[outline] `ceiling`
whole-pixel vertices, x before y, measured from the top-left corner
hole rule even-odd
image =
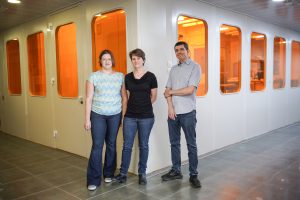
[[[253,18],[282,26],[296,31],[300,33],[300,0],[287,0],[284,2],[272,2],[272,0],[195,0],[198,1],[203,2],[230,10],[250,16]],[[6,0],[0,0],[0,32],[10,28],[24,23],[55,12],[83,1],[84,0],[22,0],[22,3],[18,5],[13,4],[9,4]]]
[[[50,14],[62,9],[69,7],[82,1],[83,0],[20,0],[23,2],[20,4],[11,4],[4,0],[0,0],[0,32],[10,28],[24,23]]]
[[[283,2],[274,2],[271,0],[197,0],[195,1],[203,2],[223,8],[246,15],[259,20],[278,25],[296,31],[300,33],[300,0],[286,0]]]

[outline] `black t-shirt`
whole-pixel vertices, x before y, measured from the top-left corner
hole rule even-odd
[[[156,88],[157,88],[157,82],[156,78],[154,74],[150,72],[146,72],[140,79],[135,79],[133,72],[129,73],[125,76],[125,87],[129,92],[130,93],[126,112],[125,117],[136,118],[150,118],[154,117],[152,105],[151,100],[151,89]]]

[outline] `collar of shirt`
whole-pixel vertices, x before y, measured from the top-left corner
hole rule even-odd
[[[189,58],[184,62],[182,63],[178,62],[178,66],[181,66],[183,64],[187,64],[188,66],[191,62],[191,59]]]

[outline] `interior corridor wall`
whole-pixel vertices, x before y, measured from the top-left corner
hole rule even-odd
[[[184,15],[197,18],[206,21],[208,26],[208,91],[206,96],[196,98],[197,116],[197,133],[198,155],[202,155],[290,124],[300,121],[300,88],[290,88],[290,58],[287,56],[286,87],[281,90],[273,90],[273,40],[276,35],[286,38],[288,42],[292,39],[300,41],[300,34],[294,32],[210,5],[193,0],[150,0],[101,1],[97,0],[88,0],[81,3],[78,7],[65,10],[16,27],[0,34],[0,95],[0,118],[3,122],[0,127],[2,131],[28,140],[52,147],[66,150],[61,145],[70,145],[64,141],[58,142],[53,136],[53,130],[57,129],[63,135],[62,129],[75,123],[81,127],[83,123],[83,107],[80,108],[76,121],[69,120],[67,124],[59,121],[68,115],[56,117],[58,110],[66,111],[69,115],[73,109],[65,109],[65,106],[70,104],[79,105],[80,97],[84,96],[84,87],[85,81],[92,70],[91,22],[95,14],[121,9],[126,12],[127,42],[127,53],[136,48],[142,48],[146,54],[146,69],[152,72],[157,76],[158,84],[158,97],[154,105],[155,123],[150,138],[150,152],[147,173],[170,166],[171,162],[170,147],[167,124],[167,104],[163,94],[170,69],[177,61],[173,48],[177,38],[177,16]],[[77,18],[77,43],[79,62],[78,68],[81,72],[79,94],[78,99],[65,101],[56,95],[56,82],[51,86],[52,78],[56,78],[55,45],[55,32],[46,32],[46,24],[51,21],[55,27],[64,23],[67,17],[72,19]],[[220,93],[220,34],[219,27],[224,24],[240,27],[242,34],[242,81],[241,89],[238,93],[224,94]],[[45,48],[47,77],[47,97],[43,98],[30,97],[28,89],[27,35],[42,30],[45,34]],[[250,92],[250,36],[253,31],[266,34],[267,42],[266,89],[260,92]],[[18,38],[20,42],[22,94],[18,96],[9,95],[7,89],[7,73],[5,47],[5,42],[13,38]],[[91,142],[90,134],[79,127],[76,134],[83,135],[84,144],[80,148],[80,154],[76,151],[72,153],[89,157]],[[138,152],[137,141],[134,146],[130,172],[137,172]],[[181,149],[182,161],[187,161],[187,151],[185,138],[182,133]],[[119,167],[123,141],[121,129],[118,140],[118,165]],[[127,59],[127,73],[132,71],[130,59]],[[289,42],[286,49],[290,49]],[[73,18],[71,15],[79,15]]]
[[[4,123],[4,117],[3,102],[2,98],[3,94],[3,82],[4,76],[3,71],[3,67],[0,67],[0,122],[1,120],[0,127],[0,131],[4,131],[4,127],[3,129]],[[0,58],[3,58],[4,57],[3,52],[3,45],[4,47],[3,41],[3,37],[1,33],[0,34]],[[3,59],[0,59],[0,66],[1,66],[5,65],[3,63]]]
[[[158,78],[158,99],[154,105],[155,123],[150,138],[149,172],[170,166],[171,162],[170,147],[167,124],[167,104],[163,94],[170,69],[177,61],[173,48],[177,38],[177,16],[184,15],[207,21],[208,27],[208,92],[205,96],[196,98],[197,114],[197,133],[198,155],[202,155],[227,146],[262,134],[284,126],[300,121],[299,109],[300,105],[300,89],[290,89],[288,70],[286,87],[282,90],[273,90],[273,39],[275,35],[283,36],[287,39],[298,38],[299,34],[277,26],[263,22],[235,13],[203,3],[192,0],[183,1],[177,0],[168,0],[164,1],[154,0],[150,2],[146,0],[140,0],[138,23],[138,44],[146,53],[147,60],[146,65]],[[222,94],[220,89],[220,34],[219,27],[223,24],[236,26],[242,30],[242,76],[241,89],[238,93]],[[267,54],[266,89],[260,92],[251,92],[250,87],[250,37],[253,31],[266,34],[267,40]],[[181,150],[182,161],[188,161],[188,156],[185,139],[182,133],[181,142]],[[285,66],[290,67],[290,62],[288,58]]]

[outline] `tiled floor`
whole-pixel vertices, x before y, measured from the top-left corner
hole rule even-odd
[[[142,200],[174,199],[183,200],[187,199],[222,200],[300,200],[300,123],[292,125],[263,135],[249,141],[233,145],[220,152],[200,159],[199,164],[200,177],[203,187],[199,190],[190,187],[188,180],[188,165],[183,166],[182,170],[184,175],[183,180],[161,182],[160,174],[149,176],[147,186],[138,186],[136,176],[131,176],[126,184],[113,183],[109,184],[104,184],[94,192],[89,192],[85,186],[85,182],[87,159],[61,151],[52,149],[8,135],[0,133],[0,200],[19,199],[33,200],[38,199],[60,200],[69,199],[106,199],[115,200],[119,199]]]

